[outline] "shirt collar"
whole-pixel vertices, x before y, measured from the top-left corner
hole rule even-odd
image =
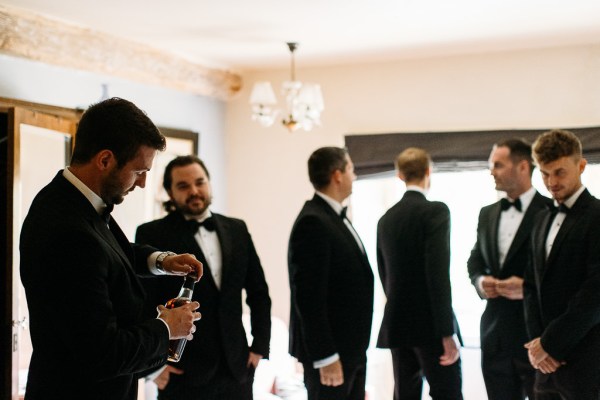
[[[63,171],[63,177],[76,187],[88,200],[92,205],[98,214],[102,214],[103,210],[107,207],[106,203],[94,192],[88,187],[68,169],[70,167],[66,167]]]
[[[343,208],[342,204],[337,201],[329,196],[321,192],[317,191],[315,193],[328,203],[331,207],[338,215],[341,214]]]
[[[427,196],[428,191],[425,189],[419,186],[415,185],[407,185],[406,187],[406,191],[415,191],[421,193],[425,196]]]
[[[575,203],[580,195],[581,195],[586,188],[583,184],[576,192],[563,202],[568,209],[572,208]],[[558,207],[558,203],[555,199],[554,201],[554,205]]]
[[[533,186],[519,196],[517,197],[520,199],[521,203],[521,209],[524,214],[531,203],[536,193],[536,189]],[[511,203],[515,201],[517,199],[512,199],[508,197],[506,197]]]

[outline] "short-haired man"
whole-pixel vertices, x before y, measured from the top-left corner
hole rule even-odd
[[[525,303],[527,327],[531,340],[527,345],[530,362],[538,371],[536,375],[536,390],[554,393],[557,398],[579,400],[600,400],[600,201],[592,196],[581,182],[581,176],[586,166],[586,161],[583,157],[581,142],[571,131],[553,130],[540,135],[533,145],[533,157],[541,172],[544,183],[554,199],[557,209],[540,212],[533,235],[532,265],[527,271],[525,283]]]
[[[372,320],[373,298],[373,274],[362,244],[346,215],[342,202],[350,196],[355,175],[352,162],[345,149],[334,147],[324,147],[313,152],[308,161],[309,178],[316,192],[313,198],[305,203],[293,226],[289,242],[288,263],[291,292],[290,351],[304,366],[304,374],[309,400],[365,400],[366,363],[366,352],[369,342]]]
[[[255,369],[260,359],[268,356],[271,329],[270,312],[271,302],[263,270],[248,229],[243,221],[212,212],[212,189],[209,172],[202,160],[194,155],[176,157],[166,166],[162,185],[170,197],[165,206],[168,216],[139,226],[136,233],[136,242],[163,248],[178,252],[188,252],[195,255],[203,263],[206,274],[194,290],[193,299],[202,305],[202,319],[196,323],[199,333],[194,341],[188,343],[180,361],[176,364],[169,364],[155,380],[159,389],[159,399],[213,400],[228,399],[251,400]],[[183,283],[181,278],[172,277],[163,279],[145,279],[143,283],[148,292],[150,308],[154,303],[164,303],[176,293]],[[242,322],[242,294],[244,290],[250,311],[251,329],[253,341],[249,346]]]
[[[431,177],[431,158],[425,150],[417,148],[408,148],[399,154],[396,160],[398,176],[406,185],[406,191],[401,200],[388,210],[378,223],[377,232],[377,256],[379,273],[387,299],[377,346],[391,349],[395,381],[394,400],[420,400],[422,395],[423,374],[430,385],[430,396],[435,400],[462,399],[461,384],[462,386],[460,355],[456,339],[460,336],[456,319],[453,312],[449,271],[450,265],[450,211],[444,203],[425,199]]]
[[[523,307],[523,276],[529,260],[531,236],[536,214],[550,205],[550,200],[538,193],[532,185],[533,163],[530,144],[521,139],[514,138],[494,144],[489,160],[490,172],[494,179],[496,190],[506,192],[506,197],[481,209],[478,220],[477,239],[467,263],[470,278],[480,297],[487,300],[486,308],[481,318],[480,333],[482,358],[481,366],[489,400],[523,400],[527,395],[530,400],[535,399],[533,388],[535,371],[529,362],[523,344],[527,342],[527,337]]]
[[[194,272],[199,278],[202,274],[202,264],[191,254],[171,255],[148,246],[131,245],[110,214],[113,206],[121,203],[129,192],[145,185],[146,173],[150,170],[156,152],[165,149],[165,139],[147,116],[130,101],[113,98],[93,105],[85,111],[78,126],[71,165],[60,171],[52,181],[36,195],[22,228],[20,244],[22,282],[25,288],[30,315],[30,326],[33,349],[25,397],[29,399],[137,399],[137,374],[165,363],[168,355],[169,339],[188,337],[196,330],[193,321],[199,319],[198,303],[194,302],[170,311],[160,304],[158,318],[143,319],[144,292],[136,274],[161,274],[165,272],[181,275]]]

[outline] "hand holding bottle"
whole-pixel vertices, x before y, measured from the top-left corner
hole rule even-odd
[[[194,322],[201,318],[200,312],[196,312],[200,305],[199,303],[194,301],[181,306],[169,309],[162,305],[156,307],[159,314],[158,318],[162,319],[169,327],[171,340],[175,339],[186,338],[191,341],[196,328]]]

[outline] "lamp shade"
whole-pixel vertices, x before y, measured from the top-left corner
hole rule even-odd
[[[320,85],[311,83],[304,83],[301,88],[298,95],[298,102],[306,105],[311,108],[320,113],[324,108],[324,104],[321,90]]]
[[[263,81],[261,82],[256,82],[253,87],[250,98],[249,103],[255,105],[275,105],[277,102],[275,95],[270,82]]]

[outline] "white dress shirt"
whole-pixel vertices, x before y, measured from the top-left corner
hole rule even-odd
[[[524,215],[532,201],[537,189],[533,187],[531,188],[519,196],[521,204],[521,211],[518,211],[515,207],[511,207],[501,212],[498,227],[498,239],[499,261],[499,266],[502,267],[506,258],[506,256],[523,219]],[[506,198],[511,202],[517,199]]]
[[[204,226],[200,226],[194,237],[204,255],[212,276],[218,289],[220,289],[222,280],[222,255],[221,248],[217,233],[216,231],[209,231]],[[202,215],[197,218],[185,215],[186,219],[197,219],[198,222],[202,222],[213,215],[210,210],[206,210]]]

